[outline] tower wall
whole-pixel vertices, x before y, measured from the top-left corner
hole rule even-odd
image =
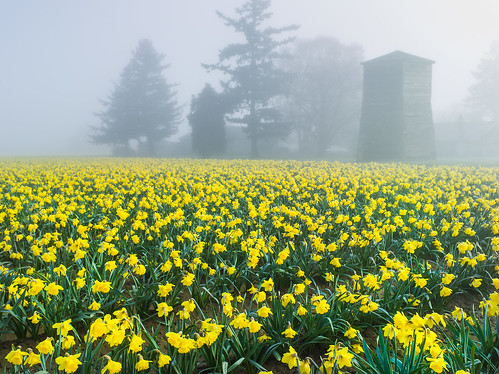
[[[397,51],[363,63],[364,69],[363,97],[358,149],[358,161],[414,161],[433,160],[435,156],[435,146],[431,102],[431,69],[433,62],[419,57]]]

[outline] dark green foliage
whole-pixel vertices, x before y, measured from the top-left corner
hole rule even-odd
[[[357,355],[358,365],[359,363],[358,372],[364,374],[414,374],[419,373],[424,374],[430,370],[425,369],[424,350],[419,350],[417,346],[414,342],[409,343],[403,350],[403,354],[400,358],[398,354],[399,349],[402,351],[400,344],[397,348],[397,341],[395,338],[392,343],[384,335],[380,327],[377,338],[375,350],[369,347],[363,339],[362,340],[365,357]]]
[[[273,15],[267,11],[271,4],[271,0],[247,0],[240,8],[236,9],[237,18],[231,18],[219,13],[218,14],[224,21],[226,25],[232,28],[243,37],[244,41],[240,43],[229,44],[219,52],[219,61],[215,64],[204,66],[210,70],[217,70],[223,72],[228,78],[223,84],[224,91],[234,102],[232,113],[231,122],[243,124],[247,127],[248,133],[251,143],[251,156],[254,158],[258,157],[258,139],[265,137],[269,138],[282,137],[287,134],[287,129],[280,117],[280,113],[272,106],[272,99],[283,93],[284,73],[277,68],[275,62],[281,57],[277,50],[282,45],[288,43],[291,39],[276,39],[281,33],[297,29],[295,25],[279,28],[265,27],[264,23]]]
[[[451,372],[456,372],[459,370],[466,370],[472,374],[485,373],[495,373],[499,372],[499,323],[496,318],[494,328],[486,309],[483,311],[483,320],[478,318],[474,311],[470,317],[459,320],[453,319],[449,327],[451,334],[450,336],[445,335],[446,341],[448,345],[448,349],[445,354],[451,368]]]
[[[94,143],[109,144],[119,148],[122,154],[130,154],[126,150],[131,140],[145,143],[146,155],[151,157],[156,154],[155,143],[159,140],[172,135],[176,132],[182,110],[176,102],[176,94],[172,85],[167,83],[162,73],[168,66],[163,63],[164,56],[158,53],[154,48],[150,40],[144,39],[139,42],[133,54],[131,59],[121,74],[119,83],[114,88],[107,100],[102,102],[106,109],[96,115],[101,119],[101,127],[95,128],[95,133],[90,137]]]
[[[198,96],[193,98],[191,102],[191,111],[188,117],[189,123],[192,129],[192,148],[195,153],[202,157],[206,158],[223,155],[226,150],[225,115],[229,108],[228,102],[207,83]]]

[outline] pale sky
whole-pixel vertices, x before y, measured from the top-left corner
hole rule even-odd
[[[183,114],[187,115],[191,96],[197,94],[206,83],[217,84],[218,77],[205,71],[201,63],[216,63],[218,51],[237,37],[216,14],[216,9],[229,16],[243,0],[87,0],[83,1],[53,0],[40,1],[18,0],[0,0],[0,152],[0,156],[19,155],[79,155],[94,152],[106,153],[105,149],[92,147],[87,142],[89,126],[100,124],[94,113],[102,109],[99,100],[107,97],[140,38],[150,38],[156,50],[165,55],[170,67],[165,73],[169,82],[178,84],[178,100],[186,106]],[[295,35],[300,38],[311,38],[324,35],[334,37],[346,44],[356,43],[363,46],[366,60],[399,50],[433,60],[433,109],[435,118],[457,118],[460,113],[460,104],[473,80],[472,73],[494,40],[499,40],[499,0],[274,0],[272,8],[274,15],[269,24],[277,27],[294,23],[302,25]],[[185,133],[189,127],[184,123],[180,132]]]

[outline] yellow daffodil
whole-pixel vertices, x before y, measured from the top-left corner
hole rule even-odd
[[[36,345],[37,350],[41,353],[46,355],[48,354],[52,354],[54,350],[54,348],[52,344],[52,339],[50,338],[48,338],[44,340]]]
[[[21,349],[17,349],[8,353],[5,358],[6,358],[8,362],[14,365],[20,365],[23,363],[24,359],[25,356],[29,356],[27,352],[21,351]]]
[[[122,364],[121,363],[117,361],[113,361],[109,356],[104,356],[107,360],[107,361],[106,365],[102,368],[101,373],[102,374],[106,373],[106,371],[110,374],[115,374],[121,372],[122,368]]]
[[[62,370],[66,373],[71,373],[75,372],[82,363],[79,359],[82,353],[78,353],[78,354],[62,356],[56,358],[55,360],[58,365],[60,366],[58,368],[61,372]]]

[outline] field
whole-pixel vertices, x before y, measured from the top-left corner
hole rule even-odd
[[[499,168],[280,161],[235,161],[90,159],[86,160],[0,160],[0,365],[5,373],[150,373],[316,373],[347,372],[370,373],[493,373],[499,370],[499,336],[491,322],[499,313]]]

